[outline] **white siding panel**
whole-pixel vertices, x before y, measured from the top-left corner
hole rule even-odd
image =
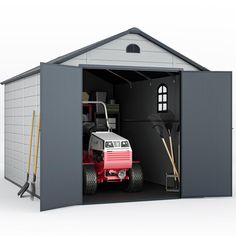
[[[20,185],[24,184],[26,176],[28,159],[29,147],[29,143],[30,131],[32,119],[32,111],[35,110],[36,114],[34,127],[33,142],[32,151],[31,174],[31,179],[32,181],[33,162],[35,155],[35,150],[36,134],[39,110],[40,82],[40,76],[41,75],[37,74],[11,83],[5,85],[5,174],[7,178],[11,180]],[[36,193],[40,195],[39,183],[40,179],[38,177],[36,187]]]
[[[13,119],[13,124],[19,125],[24,124],[24,117],[20,117],[14,116],[12,117]]]
[[[162,48],[139,35],[135,34],[128,34],[101,46],[86,53],[67,61],[61,64],[68,65],[77,66],[80,64],[90,64],[107,65],[130,66],[158,67],[175,68],[186,70],[198,70],[198,69]],[[140,49],[140,54],[134,53],[126,53],[126,47],[130,44],[135,44],[139,45]]]
[[[18,108],[9,109],[12,113],[12,115],[17,116],[24,116],[24,108],[22,107]]]
[[[5,116],[12,116],[13,114],[13,110],[12,109],[8,109],[6,110],[5,111]]]
[[[125,51],[127,46],[130,44],[137,44],[140,48],[141,52],[167,52],[167,51],[155,44],[143,38],[140,40],[125,40],[121,38],[120,38],[97,48],[97,50],[118,50]]]
[[[36,85],[34,86],[28,87],[24,89],[24,97],[28,97],[32,96],[39,95],[38,92],[38,87],[40,87]]]
[[[189,64],[185,63],[181,63],[183,64],[179,63],[174,65],[176,65],[176,68],[184,68],[184,70],[189,71],[198,71],[198,69]]]
[[[147,40],[145,38],[137,34],[127,34],[123,36],[118,39],[127,40],[133,40],[138,41]]]
[[[132,62],[142,62],[149,63],[147,62],[156,63],[173,63],[173,57],[171,54],[164,52],[143,52],[139,54],[137,53],[126,53],[125,51],[107,50],[100,50],[96,49],[89,52],[87,54],[87,60],[108,60],[115,61]]]
[[[32,117],[32,110],[36,110],[34,111],[39,110],[39,105],[34,105],[36,106],[28,107],[24,107],[24,117],[30,117],[28,116]],[[39,114],[35,114],[35,116],[37,115]]]
[[[13,90],[7,93],[6,94],[6,101],[18,98],[22,98],[23,96],[23,90],[21,89],[17,90]]]
[[[173,56],[173,65],[177,68],[184,68],[186,70],[197,71],[198,69],[188,63],[181,59],[175,56]]]
[[[81,59],[79,55],[78,57],[74,58],[63,63],[62,62],[63,65],[78,66],[80,64],[87,64],[87,59]],[[82,54],[85,55],[87,56],[87,54]]]
[[[38,100],[38,95],[34,95],[36,96],[25,97],[24,100],[24,107],[32,107],[36,105]]]
[[[25,86],[24,85],[23,80],[18,80],[13,82],[9,84],[8,83],[8,87],[6,91],[9,92],[10,92],[21,89]]]

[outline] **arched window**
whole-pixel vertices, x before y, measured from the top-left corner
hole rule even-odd
[[[160,112],[167,112],[168,108],[168,89],[166,85],[165,84],[161,84],[158,88],[157,93],[157,111]]]
[[[140,49],[138,45],[134,44],[129,44],[126,49],[126,52],[129,53],[140,53]]]

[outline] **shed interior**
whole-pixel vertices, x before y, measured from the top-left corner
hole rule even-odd
[[[166,174],[173,174],[172,166],[165,149],[160,136],[150,120],[150,115],[155,114],[160,115],[164,121],[170,121],[173,126],[171,133],[174,154],[176,166],[180,173],[180,150],[179,146],[180,138],[179,128],[180,116],[180,73],[177,71],[162,71],[107,69],[94,69],[91,68],[83,70],[83,91],[89,95],[89,100],[103,100],[107,105],[109,118],[114,132],[129,140],[133,153],[133,160],[140,161],[144,175],[144,187],[142,191],[132,193],[124,191],[124,183],[107,183],[99,184],[96,194],[92,195],[84,195],[83,200],[85,204],[118,202],[152,200],[169,199],[180,198],[180,185],[178,191],[166,190],[166,185],[173,185],[166,178]],[[158,107],[160,103],[158,91],[163,84],[167,90],[166,107],[167,111],[162,107],[164,111],[160,112]],[[94,122],[96,122],[97,127],[104,126],[105,120],[99,108],[96,104],[95,106]],[[168,133],[164,129],[164,138],[169,146]],[[83,139],[83,146],[85,151],[88,144],[88,140]],[[158,117],[155,124],[161,123]],[[83,108],[84,115],[86,115],[86,108]],[[85,117],[83,122],[88,121],[88,117]]]

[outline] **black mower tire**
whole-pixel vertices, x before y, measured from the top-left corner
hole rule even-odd
[[[84,165],[83,168],[83,191],[85,195],[91,195],[96,193],[97,187],[97,175],[95,167],[92,165]]]
[[[134,163],[131,169],[130,169],[128,173],[129,177],[126,190],[129,192],[137,192],[142,191],[143,187],[143,183],[144,181],[143,176],[143,172],[141,167],[140,164],[136,163]]]

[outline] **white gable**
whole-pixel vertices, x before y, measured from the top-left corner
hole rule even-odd
[[[158,67],[177,68],[181,68],[185,70],[198,70],[198,69],[174,55],[164,49],[153,43],[141,36],[137,34],[128,34],[121,37],[99,47],[81,55],[67,61],[62,64],[66,65],[70,65],[77,66],[80,64],[112,65],[129,66]],[[140,53],[126,53],[126,47],[130,44],[137,44],[140,48]]]

